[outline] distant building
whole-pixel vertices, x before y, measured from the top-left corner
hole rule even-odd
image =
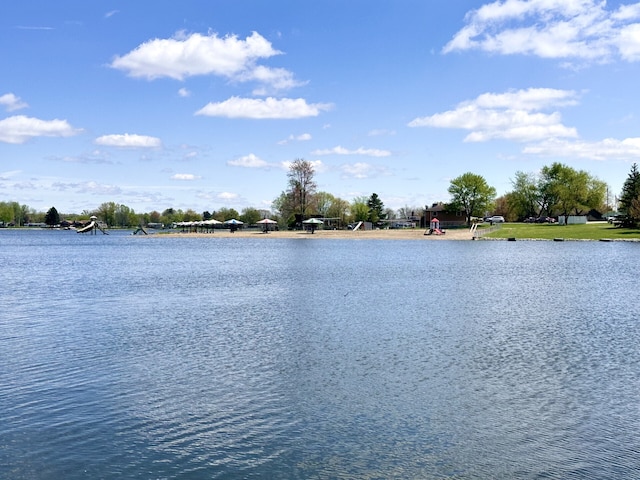
[[[447,208],[447,205],[440,202],[432,204],[432,207],[426,208],[427,216],[427,224],[430,224],[432,219],[437,218],[439,221],[441,228],[447,228],[466,225],[466,217],[464,212],[459,211],[454,213],[450,213]]]

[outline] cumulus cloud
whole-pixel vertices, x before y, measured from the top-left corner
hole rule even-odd
[[[96,144],[104,146],[132,148],[159,148],[162,144],[159,138],[155,137],[133,134],[112,134],[101,136],[95,139]]]
[[[19,115],[10,117],[0,120],[0,142],[15,144],[21,144],[35,137],[69,137],[78,134],[82,130],[74,128],[65,120],[56,119],[52,120],[43,120],[36,118]]]
[[[173,180],[186,181],[192,181],[200,179],[202,177],[193,174],[183,173],[177,173],[169,177]]]
[[[264,99],[256,99],[236,97],[234,96],[222,102],[208,104],[197,112],[196,115],[233,118],[264,119],[293,119],[318,116],[320,112],[330,110],[331,104],[309,104],[302,98],[295,99],[283,98],[279,99],[271,97]]]
[[[391,155],[391,152],[386,150],[372,149],[367,149],[363,147],[359,147],[358,149],[352,150],[347,149],[341,146],[337,146],[330,149],[321,149],[313,151],[312,154],[321,156],[330,155],[356,155],[376,157],[386,157]]]
[[[12,93],[8,93],[0,96],[0,105],[4,106],[5,110],[10,112],[28,107],[28,104],[24,102],[17,96]]]
[[[627,160],[632,159],[636,160],[640,159],[640,138],[636,137],[621,140],[617,139],[609,138],[594,142],[580,141],[570,141],[554,139],[531,145],[526,146],[523,150],[524,153],[544,156],[557,157],[561,158],[564,157],[580,158],[594,160],[605,160],[612,159]]]
[[[256,154],[251,153],[251,154],[244,156],[238,158],[227,162],[227,165],[240,167],[247,168],[266,168],[271,167],[269,163],[255,155]]]
[[[184,88],[180,88],[178,91],[178,95],[183,98],[186,98],[190,96],[191,94],[191,93],[188,89]]]
[[[503,55],[517,54],[532,55],[544,58],[569,59],[604,62],[618,57],[628,61],[640,61],[640,3],[623,5],[614,10],[607,9],[607,2],[599,0],[498,0],[466,13],[464,26],[443,49],[443,53],[475,49]]]
[[[189,35],[180,32],[172,38],[149,40],[123,56],[116,56],[112,62],[110,67],[127,72],[129,76],[145,78],[150,80],[165,77],[182,80],[188,77],[200,75],[213,75],[239,82],[255,81],[277,90],[290,88],[300,84],[288,70],[281,68],[272,68],[256,63],[262,59],[267,59],[282,53],[274,48],[270,42],[255,31],[243,40],[232,34],[221,38],[215,33],[204,35],[197,33]]]
[[[575,105],[577,101],[577,93],[570,91],[543,88],[513,91],[500,94],[489,93],[483,94],[471,101],[462,102],[453,110],[415,119],[407,125],[412,127],[456,128],[470,131],[464,141],[469,142],[480,142],[496,139],[504,139],[522,142],[528,142],[551,138],[577,137],[577,129],[563,126],[559,112],[546,113],[539,111],[562,106]]]
[[[221,192],[217,194],[216,193],[215,197],[220,200],[227,201],[231,201],[236,199],[239,198],[239,195],[235,193],[227,192]]]

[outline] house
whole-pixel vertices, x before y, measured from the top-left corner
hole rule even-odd
[[[451,214],[447,209],[447,205],[440,202],[441,203],[434,203],[430,208],[426,208],[427,225],[430,224],[432,219],[437,218],[439,221],[441,228],[448,228],[462,226],[466,226],[466,217],[464,213],[459,211]]]

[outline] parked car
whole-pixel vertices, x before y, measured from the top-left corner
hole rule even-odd
[[[495,223],[504,223],[505,221],[503,216],[495,215],[490,217],[485,218],[485,222],[486,221],[492,224]]]

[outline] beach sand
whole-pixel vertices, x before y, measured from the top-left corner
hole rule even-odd
[[[445,235],[425,235],[425,229],[398,229],[361,231],[339,230],[316,230],[313,234],[306,231],[272,231],[266,234],[261,231],[251,230],[239,230],[233,233],[225,229],[216,229],[214,233],[185,233],[178,231],[170,233],[164,233],[160,235],[171,237],[247,238],[282,239],[305,239],[309,240],[324,239],[375,240],[435,240],[439,241],[446,240],[472,240],[472,233],[466,228],[461,228],[446,231]]]

